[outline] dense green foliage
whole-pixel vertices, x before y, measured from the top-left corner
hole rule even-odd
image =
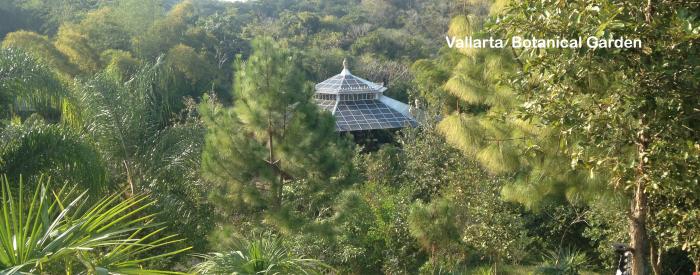
[[[518,53],[523,70],[512,84],[527,103],[522,111],[526,116],[537,117],[543,125],[559,130],[562,140],[568,142],[564,152],[572,158],[572,167],[584,169],[594,177],[604,177],[618,191],[631,201],[629,212],[630,239],[636,251],[634,273],[641,274],[645,268],[646,255],[650,250],[652,267],[655,273],[660,273],[662,255],[670,248],[681,247],[696,256],[697,231],[678,230],[678,224],[693,224],[697,217],[693,210],[700,193],[697,187],[698,173],[698,113],[697,83],[700,51],[695,43],[699,36],[697,13],[700,7],[696,4],[673,3],[659,6],[643,1],[602,1],[602,2],[572,4],[561,10],[556,4],[521,3],[513,6],[510,12],[494,29],[507,35],[562,35],[562,30],[570,37],[584,36],[641,38],[644,44],[642,49],[597,50],[557,51],[533,54],[528,49]],[[532,14],[544,14],[554,11],[559,19],[575,14],[582,19],[574,22],[562,19],[533,20],[530,16],[526,17],[514,15],[525,10]],[[700,259],[694,258],[696,266]]]
[[[0,167],[10,181],[18,181],[22,178],[32,182],[42,177],[44,173],[50,172],[53,182],[77,184],[94,194],[99,194],[103,191],[109,191],[110,187],[106,180],[106,170],[99,153],[88,140],[71,129],[52,124],[48,124],[33,116],[22,124],[6,126],[0,136],[4,142],[0,147]]]
[[[691,1],[663,1],[351,0],[261,0],[239,1],[193,0],[0,0],[0,176],[4,180],[0,223],[0,268],[31,273],[103,273],[107,271],[141,274],[155,268],[203,274],[327,274],[509,274],[521,270],[535,274],[579,274],[589,269],[609,274],[616,260],[610,244],[629,242],[636,249],[634,274],[674,274],[700,270],[700,157],[698,83],[700,76],[700,5]],[[335,132],[334,118],[313,104],[313,84],[338,73],[346,57],[354,74],[389,87],[385,94],[410,104],[421,126],[411,129],[346,134]],[[448,48],[444,36],[481,38],[540,37],[621,37],[642,39],[642,49],[502,49]],[[194,254],[179,253],[191,247]]]
[[[656,274],[667,272],[664,268],[680,264],[671,256],[666,264],[664,254],[674,249],[686,249],[691,260],[698,262],[692,247],[698,232],[678,228],[677,222],[694,225],[696,218],[693,210],[697,195],[697,99],[693,95],[697,87],[696,6],[679,3],[662,7],[643,1],[599,1],[562,4],[556,1],[535,1],[508,4],[501,0],[492,6],[490,14],[498,17],[487,20],[484,30],[478,13],[455,17],[450,26],[450,35],[481,37],[613,37],[642,38],[646,47],[638,50],[612,49],[547,50],[537,49],[459,49],[465,57],[457,64],[451,54],[444,54],[440,59],[419,61],[413,67],[420,79],[432,83],[442,83],[448,97],[427,97],[428,101],[449,114],[438,126],[447,140],[475,159],[492,174],[508,176],[511,183],[501,190],[504,198],[521,203],[536,211],[549,211],[551,203],[556,201],[579,209],[569,225],[563,224],[565,234],[579,223],[590,223],[579,235],[601,245],[626,239],[620,232],[627,231],[635,247],[635,274],[641,274],[649,250],[651,255],[652,271]],[[434,89],[435,84],[422,84],[422,89]],[[598,247],[601,257],[610,248]],[[630,217],[630,225],[624,225],[625,213]],[[584,250],[587,245],[578,243],[577,247]],[[444,73],[452,69],[451,77]]]
[[[60,108],[63,99],[67,96],[67,92],[64,88],[58,76],[48,67],[39,62],[32,56],[20,50],[11,48],[9,49],[2,49],[0,55],[0,82],[0,105],[3,109],[0,112],[0,119],[6,120],[16,114],[27,110],[29,106],[36,112],[41,114],[45,117],[51,117],[55,116],[56,110]]]
[[[123,199],[119,193],[105,197],[93,204],[88,204],[86,192],[78,193],[77,189],[65,186],[61,188],[53,188],[42,179],[37,180],[35,189],[29,195],[22,181],[12,183],[4,177],[0,182],[2,186],[2,215],[0,219],[0,266],[2,274],[15,274],[21,272],[39,273],[72,272],[135,274],[169,274],[158,270],[145,270],[140,267],[143,263],[183,252],[190,248],[186,248],[161,254],[154,253],[155,249],[168,246],[183,241],[174,235],[159,237],[158,233],[164,229],[153,221],[153,214],[143,215],[152,204],[147,202],[148,196],[135,196]]]
[[[212,192],[212,198],[223,214],[233,220],[255,220],[255,213],[266,211],[273,216],[266,217],[283,223],[293,222],[286,217],[274,217],[288,215],[290,211],[304,213],[311,218],[327,206],[327,196],[332,196],[346,180],[341,174],[350,160],[352,151],[348,142],[334,134],[334,120],[329,114],[321,113],[311,99],[311,88],[301,74],[295,73],[295,58],[280,50],[278,45],[269,40],[256,40],[253,44],[253,53],[246,62],[238,60],[235,80],[234,97],[236,101],[232,107],[226,108],[212,98],[205,97],[200,109],[207,132],[202,159],[203,177],[213,183],[219,192]],[[241,211],[249,213],[241,217]]]
[[[234,251],[230,251],[225,253],[213,253],[201,256],[205,261],[198,264],[192,269],[198,274],[312,274],[323,274],[333,269],[317,260],[301,258],[293,255],[289,253],[280,240],[272,236],[261,236],[252,240],[246,239],[238,239],[233,247]]]

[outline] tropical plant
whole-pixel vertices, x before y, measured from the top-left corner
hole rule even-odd
[[[118,81],[104,72],[85,82],[79,84],[74,92],[78,99],[76,105],[80,111],[81,128],[91,140],[94,140],[113,181],[125,184],[130,193],[146,193],[157,199],[156,208],[167,215],[181,217],[174,222],[180,225],[174,228],[194,242],[195,247],[204,246],[203,235],[207,233],[210,223],[208,218],[209,208],[208,203],[203,199],[205,195],[204,187],[199,175],[199,167],[204,130],[198,119],[194,115],[194,103],[186,100],[184,105],[190,106],[182,111],[180,116],[173,115],[169,103],[175,100],[169,96],[162,82],[167,73],[160,62],[143,66],[124,83]]]
[[[21,123],[13,123],[0,131],[0,172],[13,182],[19,181],[21,177],[34,183],[44,174],[50,174],[54,183],[64,183],[69,182],[82,191],[89,190],[90,194],[96,197],[114,189],[109,183],[106,170],[101,158],[100,153],[85,135],[62,125],[45,123],[40,117],[33,115]],[[37,186],[29,186],[34,189]]]
[[[54,44],[57,50],[61,52],[71,63],[76,65],[81,74],[91,75],[98,71],[101,66],[99,59],[99,54],[91,47],[87,37],[78,31],[76,26],[72,24],[65,24],[60,27],[55,39]]]
[[[327,272],[333,271],[333,268],[318,260],[300,257],[289,252],[283,245],[280,239],[269,234],[264,236],[259,236],[252,240],[243,238],[239,238],[234,242],[232,251],[221,253],[212,253],[198,256],[206,260],[193,268],[193,272],[200,274],[239,274],[243,275],[250,274],[323,274]]]
[[[8,34],[2,42],[2,48],[12,48],[21,49],[57,71],[61,75],[67,77],[74,76],[79,71],[76,65],[69,62],[68,58],[55,47],[47,36],[28,31],[19,30]]]
[[[161,225],[153,222],[154,214],[147,214],[153,203],[147,196],[139,195],[124,198],[119,193],[108,196],[93,204],[87,204],[87,192],[78,193],[75,188],[66,185],[61,188],[52,188],[46,179],[41,178],[32,194],[27,194],[24,185],[21,180],[13,186],[4,176],[0,181],[2,190],[0,224],[0,273],[6,274],[29,273],[51,273],[63,271],[70,273],[86,272],[90,274],[175,274],[176,272],[143,269],[144,264],[186,251],[190,248],[175,249],[161,254],[152,254],[157,249],[166,249],[170,246],[182,242],[176,235],[163,236],[160,232],[164,229]]]
[[[551,274],[554,275],[577,275],[589,263],[589,259],[583,252],[570,248],[564,248],[557,250],[551,250],[546,252],[544,256],[544,263],[536,270],[536,274],[547,275]]]
[[[0,120],[9,118],[13,115],[24,111],[33,110],[38,112],[45,116],[56,113],[56,110],[61,108],[63,101],[67,95],[67,91],[56,74],[48,67],[29,54],[17,48],[5,48],[0,50]]]

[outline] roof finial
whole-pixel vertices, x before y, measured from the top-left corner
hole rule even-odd
[[[347,58],[344,58],[343,63],[343,71],[342,69],[341,75],[349,75],[350,73],[348,69],[347,60]]]

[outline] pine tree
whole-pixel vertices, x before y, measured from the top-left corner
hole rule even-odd
[[[539,124],[528,117],[521,117],[518,111],[523,102],[518,99],[507,80],[517,70],[519,62],[509,48],[501,49],[492,48],[484,49],[464,48],[459,50],[460,57],[456,63],[452,52],[443,53],[444,57],[436,62],[421,60],[414,65],[414,70],[451,70],[449,78],[433,77],[433,80],[444,81],[442,90],[448,94],[442,97],[440,108],[449,112],[438,125],[438,129],[450,144],[458,148],[469,157],[474,159],[492,175],[505,176],[514,180],[503,188],[503,194],[506,199],[519,202],[531,208],[537,208],[547,198],[567,199],[573,202],[585,201],[601,194],[599,186],[603,185],[602,175],[591,179],[587,173],[574,169],[569,164],[572,160],[560,150],[565,145],[559,137],[558,133]],[[485,18],[472,15],[455,17],[450,24],[449,35],[457,37],[471,36],[475,38],[488,38],[489,34],[484,30]],[[490,14],[498,14],[507,1],[497,1],[491,6]]]
[[[417,239],[425,249],[429,252],[431,261],[434,263],[438,249],[442,248],[442,246],[448,246],[453,243],[457,243],[460,237],[459,229],[456,224],[454,210],[450,201],[442,199],[438,199],[426,204],[420,201],[416,201],[411,207],[408,219],[408,224],[411,235]]]
[[[247,61],[237,60],[234,93],[235,102],[233,107],[224,107],[213,98],[207,97],[200,108],[207,130],[202,166],[205,177],[217,187],[213,194],[222,209],[247,209],[255,214],[264,209],[283,216],[282,208],[290,208],[293,202],[295,210],[313,214],[318,208],[318,204],[328,199],[341,180],[339,173],[349,162],[351,150],[346,141],[334,132],[335,124],[330,114],[320,112],[311,100],[311,86],[304,80],[293,56],[267,38],[253,41],[254,51]]]

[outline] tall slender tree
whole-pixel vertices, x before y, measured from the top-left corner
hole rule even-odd
[[[352,152],[344,139],[334,132],[335,126],[333,118],[330,114],[320,112],[311,100],[312,88],[304,79],[292,55],[269,39],[258,39],[253,42],[254,52],[247,61],[237,60],[234,93],[235,102],[232,108],[226,108],[209,98],[201,105],[200,110],[207,126],[207,132],[202,164],[205,177],[220,187],[213,194],[222,200],[227,209],[234,202],[252,209],[266,209],[277,212],[292,202],[297,202],[295,209],[314,213],[317,209],[317,203],[334,192],[328,192],[339,186],[339,173],[349,161]]]
[[[535,209],[547,198],[566,199],[577,202],[600,195],[601,177],[591,179],[587,172],[571,168],[569,156],[560,151],[565,146],[558,133],[528,117],[521,116],[517,111],[523,103],[508,84],[508,78],[518,70],[518,61],[510,49],[487,49],[465,48],[459,50],[459,57],[454,57],[454,52],[445,51],[442,58],[435,61],[421,60],[414,65],[414,70],[425,80],[442,82],[442,88],[436,90],[429,85],[421,84],[435,92],[447,92],[445,96],[432,95],[430,90],[422,92],[429,102],[440,102],[445,105],[439,107],[448,113],[438,125],[438,129],[450,144],[460,149],[467,156],[474,159],[491,174],[511,178],[511,183],[504,185],[503,194],[506,199],[518,202]],[[461,15],[452,19],[448,35],[454,37],[488,38],[489,34],[484,28],[487,15]],[[497,1],[491,5],[490,14],[495,15],[499,14],[508,1]],[[445,77],[431,71],[448,70],[449,77]]]
[[[700,47],[696,44],[700,36],[700,4],[680,1],[668,1],[663,4],[652,1],[577,1],[566,3],[555,1],[523,1],[512,3],[507,12],[495,26],[495,30],[507,37],[579,37],[640,39],[642,48],[591,48],[542,50],[533,48],[516,50],[523,69],[514,82],[514,86],[526,103],[522,111],[526,115],[536,119],[537,123],[557,131],[566,143],[565,151],[573,160],[571,165],[588,170],[592,174],[609,174],[609,184],[629,198],[629,233],[634,251],[633,274],[639,275],[648,273],[647,265],[650,248],[648,232],[649,218],[665,209],[684,212],[689,209],[671,204],[654,204],[655,194],[672,195],[671,190],[683,190],[677,194],[696,192],[698,173],[696,156],[700,141],[698,130],[700,124],[697,93],[698,89]],[[657,227],[656,234],[674,229]]]
[[[182,232],[191,240],[202,241],[210,223],[208,216],[210,210],[209,205],[204,199],[205,189],[200,177],[199,164],[204,132],[202,125],[194,116],[195,104],[190,104],[190,111],[184,111],[184,118],[174,117],[163,104],[159,104],[163,95],[163,78],[166,78],[162,63],[145,65],[126,82],[122,82],[108,71],[97,74],[94,78],[78,84],[73,92],[79,112],[78,127],[86,133],[96,144],[103,160],[107,165],[111,180],[118,182],[132,194],[139,193],[147,193],[158,200],[156,208],[170,216],[178,216],[176,230]],[[203,241],[194,246],[204,246]]]

